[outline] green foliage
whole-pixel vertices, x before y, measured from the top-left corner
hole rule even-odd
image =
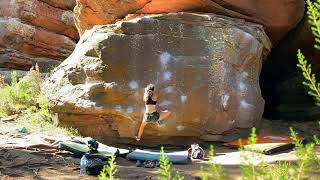
[[[172,164],[169,160],[169,158],[165,155],[164,154],[164,149],[165,148],[161,147],[161,154],[159,162],[160,165],[159,172],[160,173],[159,180],[170,180],[172,177]]]
[[[303,81],[303,85],[307,87],[309,89],[308,93],[309,95],[314,97],[315,98],[315,102],[317,106],[320,106],[320,84],[317,82],[315,74],[312,73],[312,69],[311,64],[309,64],[305,57],[299,49],[297,55],[298,59],[298,63],[297,65],[300,69],[305,80]],[[309,18],[309,22],[311,25],[311,30],[315,37],[315,40],[316,44],[314,45],[316,49],[320,50],[320,0],[313,2],[309,1],[311,0],[307,0],[307,7],[308,9],[307,14]]]
[[[222,165],[217,164],[213,162],[214,158],[214,146],[212,145],[210,145],[210,148],[208,154],[208,158],[210,162],[209,167],[209,172],[205,172],[204,170],[204,166],[200,166],[200,175],[202,180],[206,180],[210,179],[215,180],[220,180],[229,179],[227,173],[223,170]]]
[[[318,136],[314,135],[313,138],[316,145],[320,145],[320,138]]]
[[[222,180],[227,179],[227,175],[223,170],[222,165],[217,164],[213,162],[209,165],[210,174],[212,178],[210,179],[217,180]],[[209,154],[208,152],[209,156],[210,157],[208,157],[210,161],[213,161],[214,157],[214,146],[212,145],[210,145]]]
[[[159,169],[160,176],[157,178],[160,180],[183,180],[184,178],[180,173],[179,171],[176,171],[175,175],[173,177],[172,171],[173,173],[173,166],[168,157],[164,153],[164,149],[165,148],[161,147],[161,155],[159,161],[160,166]]]
[[[309,23],[311,24],[311,28],[313,35],[314,33],[316,43],[315,46],[315,48],[319,50],[320,48],[319,43],[320,45],[320,1],[318,0],[314,2],[307,0],[307,7],[308,9],[307,14],[309,18]]]
[[[204,167],[202,164],[200,167],[200,176],[201,180],[209,180],[209,177],[207,172],[205,172]]]
[[[298,137],[296,132],[290,126],[290,130],[291,138],[293,141],[295,146],[294,151],[295,149],[295,154],[297,157],[297,161],[295,165],[292,165],[293,173],[292,175],[293,179],[297,179],[298,180],[307,178],[308,173],[312,170],[316,171],[318,170],[311,167],[319,167],[319,160],[316,155],[315,150],[315,145],[314,143],[310,143],[305,145],[303,144],[301,139]]]
[[[294,142],[295,146],[295,152],[298,159],[296,165],[292,167],[293,171],[292,177],[295,179],[301,179],[306,178],[307,174],[312,168],[318,171],[320,170],[319,160],[315,153],[315,145],[319,145],[320,141],[318,137],[314,135],[313,139],[315,143],[310,143],[305,146],[297,136],[296,132],[290,127],[291,137]],[[309,64],[305,57],[299,49],[297,54],[298,62],[297,66],[301,69],[304,80],[302,84],[308,88],[308,94],[313,97],[314,97],[316,105],[320,107],[320,83],[318,83],[315,74],[312,73],[312,69],[311,64]],[[311,23],[311,30],[315,37],[315,43],[314,47],[320,51],[320,0],[313,1],[307,0],[307,6],[308,10],[307,13],[309,20],[310,25]]]
[[[277,166],[274,168],[269,167],[270,171],[273,171],[274,174],[273,177],[269,177],[269,179],[272,178],[270,179],[277,180],[289,180],[290,178],[289,173],[290,167],[290,163],[286,162],[279,162]]]
[[[0,90],[0,116],[6,116],[11,115],[27,108],[36,104],[37,100],[38,97],[41,92],[40,87],[40,83],[34,78],[35,79],[31,78],[22,79],[18,81],[16,72],[14,70],[11,74],[11,85],[6,85],[2,88]]]
[[[11,82],[12,86],[16,85],[18,83],[17,72],[16,71],[12,71],[11,74]]]
[[[306,60],[304,55],[301,52],[301,50],[298,50],[298,54],[297,55],[299,63],[299,64],[296,65],[301,69],[303,77],[304,77],[305,81],[303,81],[303,85],[309,88],[308,94],[314,97],[316,105],[320,106],[320,84],[317,82],[315,74],[312,73],[312,71],[311,64],[308,64],[307,60]]]
[[[260,163],[256,165],[252,163],[247,163],[249,164],[244,164],[240,165],[240,167],[242,171],[242,179],[247,180],[252,180],[265,179],[269,179],[268,176],[268,166],[266,164]]]
[[[245,180],[250,180],[265,179],[269,179],[268,168],[267,164],[265,163],[261,154],[256,153],[253,151],[251,151],[251,147],[255,145],[256,144],[258,139],[257,136],[256,132],[256,128],[252,128],[251,134],[250,135],[248,139],[248,144],[251,145],[245,148],[241,148],[239,149],[241,156],[242,157],[244,161],[240,164],[240,167],[242,171],[242,178]],[[251,161],[255,159],[255,163]],[[249,150],[250,152],[245,151],[245,150]]]
[[[257,143],[258,139],[256,132],[256,128],[254,127],[253,127],[250,135],[248,139],[248,144],[251,145],[255,145]]]
[[[174,180],[184,180],[184,176],[181,175],[179,171],[176,171],[176,173],[173,179]]]
[[[116,180],[115,175],[117,171],[117,165],[115,161],[115,156],[112,156],[109,160],[107,165],[104,166],[98,177],[99,180]]]
[[[18,119],[17,121],[21,127],[25,127],[31,132],[39,132],[50,135],[79,135],[76,129],[72,128],[68,128],[68,129],[55,126],[53,123],[53,116],[49,109],[49,104],[48,100],[45,96],[41,91],[41,81],[40,74],[36,66],[36,70],[31,69],[24,77],[18,80],[16,70],[11,73],[11,84],[4,84],[3,78],[4,77],[0,76],[0,117],[3,117],[19,113]]]
[[[294,142],[295,148],[294,148],[297,159],[297,161],[292,163],[286,162],[280,162],[275,165],[270,165],[266,163],[263,158],[263,155],[252,151],[247,151],[248,149],[241,146],[239,150],[241,156],[243,160],[240,166],[242,173],[241,179],[246,180],[291,180],[310,179],[310,173],[320,173],[320,164],[319,160],[316,155],[315,150],[315,144],[313,143],[308,144],[304,145],[302,140],[298,137],[296,132],[290,127],[291,138]],[[213,163],[214,151],[214,147],[212,144],[208,153],[208,158],[211,164],[209,166],[209,171],[205,171],[203,164],[200,167],[200,178],[203,180],[218,180],[231,179],[227,173],[223,170],[222,166],[217,164]],[[180,180],[179,178],[173,177],[172,179],[172,164],[167,157],[163,154],[164,152],[163,148],[161,148],[162,155],[160,161],[160,178],[158,179],[165,180]],[[256,132],[256,128],[252,128],[248,143],[254,146],[258,139]],[[319,138],[315,136],[315,141],[319,141]]]

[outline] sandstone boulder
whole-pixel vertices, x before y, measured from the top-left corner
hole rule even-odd
[[[77,127],[83,135],[95,137],[102,141],[109,142],[134,142],[133,137],[137,132],[144,112],[143,89],[148,83],[155,83],[159,90],[160,96],[158,103],[159,110],[169,109],[173,113],[163,126],[151,125],[147,126],[142,142],[147,145],[152,145],[160,143],[187,143],[195,139],[210,140],[223,140],[245,132],[253,126],[259,126],[264,106],[264,101],[261,95],[259,84],[259,76],[262,64],[262,60],[270,51],[271,43],[261,26],[240,20],[212,14],[178,13],[172,13],[161,15],[154,15],[109,25],[97,26],[84,33],[71,56],[55,69],[52,75],[44,84],[44,90],[50,101],[52,111],[58,114],[59,120],[63,125]]]
[[[213,13],[244,19],[264,25],[266,27],[266,31],[273,43],[275,44],[291,29],[300,21],[303,16],[304,10],[304,0],[259,0],[261,1],[253,0],[125,0],[116,1],[106,0],[77,0],[77,5],[74,10],[77,27],[80,34],[83,34],[86,29],[90,29],[95,25],[99,25],[112,23],[119,19],[123,19],[126,15],[134,13],[137,14],[154,14],[175,12],[190,11]]]
[[[67,0],[63,1],[59,0],[46,0],[42,1],[38,0],[30,0],[16,1],[0,0],[0,67],[28,70],[35,62],[48,66],[60,63],[60,62],[68,57],[71,53],[79,36],[74,23],[72,10],[75,5],[75,0]]]

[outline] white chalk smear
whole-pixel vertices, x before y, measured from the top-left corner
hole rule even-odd
[[[129,106],[127,109],[127,113],[133,113],[133,107]]]
[[[245,92],[246,90],[246,85],[241,81],[240,80],[239,87],[239,88],[241,92]]]
[[[229,98],[230,98],[228,94],[224,95],[222,97],[222,104],[224,109],[226,109],[228,105]]]
[[[182,103],[185,103],[187,100],[187,96],[184,95],[180,97]]]
[[[185,126],[182,125],[178,125],[177,127],[176,125],[176,129],[179,131],[181,131],[185,129]]]
[[[192,122],[200,122],[200,118],[196,118],[192,120],[194,121]]]
[[[169,86],[164,89],[164,90],[166,93],[170,93],[173,92],[174,88],[173,86]]]
[[[249,108],[247,107],[252,106],[244,100],[243,99],[240,103],[240,106],[244,108]]]
[[[137,81],[133,80],[129,82],[129,85],[130,89],[137,89],[139,85],[138,85]]]
[[[170,80],[172,76],[172,73],[168,71],[167,71],[163,73],[163,80],[168,81],[166,80]]]
[[[159,105],[160,106],[167,106],[173,104],[172,102],[167,100],[163,100]]]
[[[243,77],[248,77],[250,75],[246,72],[241,73],[243,74]]]
[[[121,105],[117,105],[114,107],[115,111],[121,112],[122,110],[122,109]]]
[[[167,65],[171,59],[171,57],[172,57],[170,53],[166,52],[164,52],[160,54],[160,61],[163,66],[167,66]]]

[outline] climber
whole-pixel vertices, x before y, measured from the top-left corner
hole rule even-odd
[[[160,114],[157,110],[156,106],[157,100],[157,96],[155,92],[155,87],[153,84],[149,84],[145,89],[143,99],[145,103],[146,111],[145,111],[143,119],[137,136],[135,136],[136,140],[139,141],[143,133],[145,127],[148,123],[155,122],[159,124],[160,125],[162,121],[169,117],[171,113],[170,111],[162,111]]]

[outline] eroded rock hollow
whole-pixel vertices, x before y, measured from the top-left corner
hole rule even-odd
[[[181,13],[152,15],[102,26],[96,26],[84,33],[71,56],[62,63],[45,83],[44,90],[49,98],[52,109],[58,116],[61,123],[67,126],[77,127],[83,135],[95,137],[104,142],[110,142],[135,143],[134,136],[137,132],[144,112],[143,89],[148,83],[154,83],[160,92],[158,104],[159,111],[167,109],[173,112],[171,116],[162,127],[154,124],[147,125],[142,142],[147,145],[154,145],[160,143],[173,144],[180,144],[187,143],[196,139],[209,140],[224,140],[238,135],[254,126],[259,126],[262,116],[264,104],[259,85],[259,77],[263,59],[269,52],[271,48],[271,42],[260,25],[233,18],[211,14]]]

